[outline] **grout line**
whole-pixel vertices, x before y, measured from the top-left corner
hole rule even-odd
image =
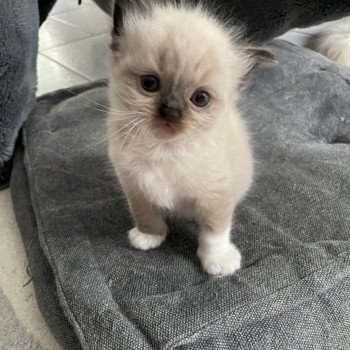
[[[88,36],[83,39],[75,40],[63,43],[63,44],[56,45],[56,46],[43,49],[41,51],[40,47],[38,53],[44,53],[42,52],[48,51],[65,46],[65,45],[69,45],[74,43],[85,39],[89,39],[93,37],[94,36]]]
[[[41,55],[50,60],[54,62],[60,66],[81,77],[89,81],[93,81],[93,79],[89,77],[82,73],[76,71],[70,67],[65,65],[58,61],[42,53],[39,53],[39,55]]]
[[[102,34],[106,33],[105,32],[97,33],[93,33],[86,31],[85,30],[85,29],[75,24],[64,20],[58,17],[54,16],[51,17],[51,19],[56,21],[60,23],[71,27],[85,33],[86,34],[96,36]],[[112,31],[112,24],[111,27],[110,31]]]
[[[50,19],[65,25],[78,30],[85,34],[90,35],[92,35],[92,33],[85,31],[80,27],[79,26],[69,22],[61,19],[55,16],[51,16]]]
[[[105,32],[106,33],[96,34],[98,35],[93,35],[86,33],[86,34],[90,35],[86,37],[78,40],[73,40],[75,41],[67,42],[59,45],[53,46],[55,47],[45,49],[43,50],[39,50],[39,53],[45,53],[47,51],[54,50],[52,49],[60,48],[67,45],[72,45],[70,44],[76,43],[81,41],[90,39],[96,37],[101,36],[105,34],[110,34],[109,32]]]
[[[69,12],[74,12],[83,8],[86,8],[91,6],[92,5],[87,5],[81,4],[83,5],[80,5],[76,8],[75,8],[68,10],[64,10],[61,12],[49,13],[48,19],[49,17],[50,19],[50,17],[62,14],[65,14]]]
[[[294,29],[289,32],[292,32],[300,35],[301,34],[307,36],[315,36],[315,34],[310,33],[306,33],[302,30]]]

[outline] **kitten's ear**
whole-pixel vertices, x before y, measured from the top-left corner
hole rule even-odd
[[[125,24],[125,18],[128,14],[143,13],[147,10],[146,1],[142,0],[112,0],[113,21],[112,40],[111,49],[117,51],[118,49],[118,39],[122,32]]]
[[[112,35],[115,36],[119,36],[122,28],[123,28],[123,21],[124,15],[123,10],[121,6],[119,1],[113,1],[114,4],[113,9],[113,24]]]
[[[251,71],[252,69],[256,67],[264,64],[275,63],[277,62],[277,58],[273,52],[266,48],[262,47],[252,47],[248,46],[245,50],[248,57],[249,64],[248,65],[248,69],[247,73]]]

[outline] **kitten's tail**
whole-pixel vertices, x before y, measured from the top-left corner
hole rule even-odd
[[[308,42],[307,46],[311,49],[322,54],[332,60],[346,65],[350,66],[350,17],[343,18],[344,19],[330,23],[328,27],[327,27],[314,37]]]

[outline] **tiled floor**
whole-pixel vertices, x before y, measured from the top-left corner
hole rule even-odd
[[[90,0],[83,0],[82,6],[78,6],[78,0],[58,0],[49,17],[40,30],[40,37],[38,61],[38,96],[59,89],[106,77],[107,73],[106,67],[109,39],[109,34],[111,25],[109,16],[104,13]],[[6,269],[6,265],[1,264],[0,273],[7,273],[9,285],[13,289],[21,291],[17,286],[22,286],[26,279],[25,268],[25,256],[18,229],[14,219],[9,189],[0,193],[0,221],[2,225],[0,233],[4,233],[0,247],[0,257],[9,257],[9,261],[21,261],[16,266],[20,264],[14,274],[12,264]],[[282,38],[302,47],[308,39],[318,31],[320,27],[314,27],[306,30],[294,30],[286,34]],[[30,283],[26,292],[18,295],[18,300],[23,300],[18,303],[20,309],[24,299],[32,313],[37,312],[38,318],[40,316],[36,308],[32,285]],[[18,259],[19,254],[24,259]],[[28,292],[32,299],[28,299]],[[46,328],[43,323],[42,328]]]
[[[62,88],[106,77],[107,73],[106,63],[108,55],[108,46],[110,38],[111,24],[111,18],[96,6],[92,0],[83,0],[81,7],[76,0],[58,0],[49,17],[42,26],[39,33],[38,78],[37,96]]]

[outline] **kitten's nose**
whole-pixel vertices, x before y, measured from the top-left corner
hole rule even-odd
[[[159,114],[161,118],[169,122],[174,122],[178,120],[182,117],[181,110],[177,108],[171,107],[164,105],[162,105],[159,109]]]

